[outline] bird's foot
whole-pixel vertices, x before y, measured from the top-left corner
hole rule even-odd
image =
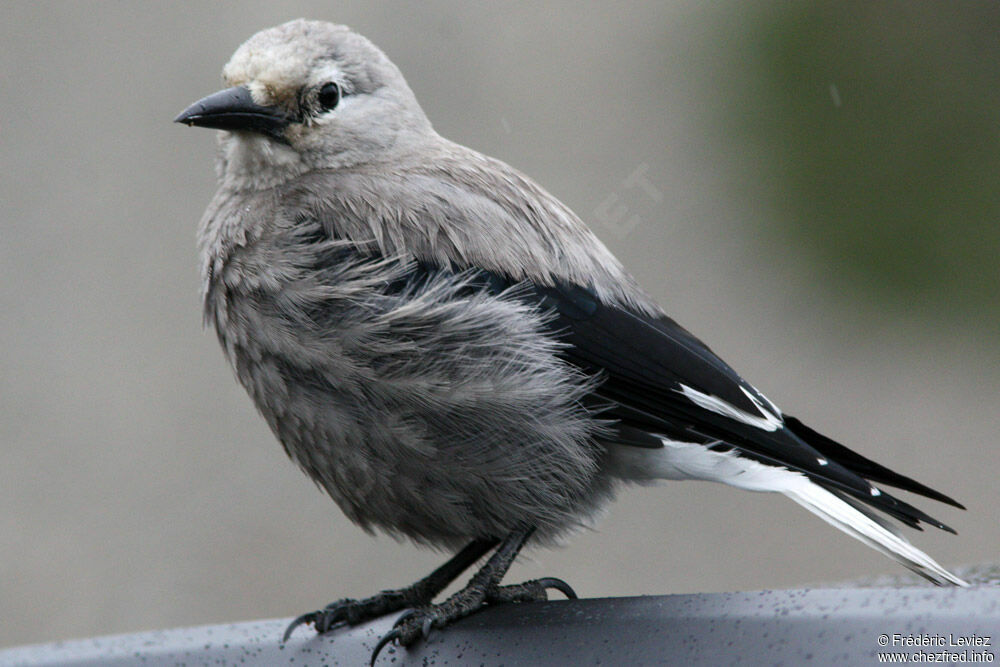
[[[372,666],[382,649],[387,645],[394,642],[401,646],[409,646],[421,639],[426,639],[433,628],[442,628],[455,621],[478,611],[488,604],[515,603],[548,600],[548,589],[558,590],[572,600],[577,597],[572,588],[564,581],[554,578],[542,578],[514,585],[485,587],[469,586],[459,591],[440,604],[424,606],[409,610],[397,620],[392,630],[382,637],[374,649],[371,659]]]
[[[412,588],[384,591],[367,599],[359,600],[347,598],[331,603],[322,609],[304,614],[293,620],[286,630],[282,641],[286,642],[299,625],[313,625],[319,635],[342,625],[356,625],[402,609],[428,605],[431,601]]]
[[[548,601],[548,589],[557,590],[570,599],[578,599],[575,591],[563,580],[551,577],[546,577],[511,585],[495,587],[487,591],[486,602],[493,604],[502,603],[511,603],[541,601]]]
[[[299,616],[286,629],[282,641],[286,642],[297,627],[306,624],[312,624],[320,635],[340,625],[356,625],[402,609],[427,606],[455,577],[496,546],[500,540],[493,538],[481,538],[472,541],[444,564],[429,575],[409,587],[385,591],[364,600],[343,599],[332,603],[322,609]]]

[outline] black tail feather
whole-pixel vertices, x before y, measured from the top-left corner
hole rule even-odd
[[[888,514],[903,523],[917,530],[922,530],[919,521],[953,534],[958,533],[946,524],[932,517],[915,507],[885,492],[881,492],[879,496],[864,496],[856,493],[852,494],[863,502]]]
[[[831,460],[839,463],[853,472],[872,481],[908,491],[945,503],[964,510],[964,506],[953,499],[913,479],[895,472],[847,448],[833,440],[813,430],[796,418],[785,415],[785,424],[789,429],[812,447]],[[927,518],[922,520],[950,532],[955,532],[939,522]]]

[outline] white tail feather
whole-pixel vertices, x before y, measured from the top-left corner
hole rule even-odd
[[[719,482],[746,490],[782,493],[835,527],[938,585],[969,586],[966,582],[946,570],[925,553],[911,544],[887,521],[855,500],[824,489],[802,474],[785,468],[767,465],[740,456],[732,451],[712,451],[702,444],[664,440],[664,449],[647,449],[632,447],[615,447],[611,449],[613,469],[620,477],[641,483],[669,479],[676,480],[691,479]]]
[[[792,473],[800,478],[793,488],[780,491],[785,495],[837,528],[892,559],[914,572],[938,585],[968,586],[967,582],[949,572],[925,553],[908,542],[904,537],[889,529],[867,511],[863,511],[797,473]]]

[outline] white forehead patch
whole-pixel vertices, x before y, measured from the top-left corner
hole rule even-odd
[[[306,84],[311,82],[310,77],[318,60],[332,58],[349,60],[366,56],[367,47],[374,49],[367,40],[342,25],[299,19],[257,33],[240,46],[223,69],[223,77],[228,85],[245,85],[250,88],[257,103],[264,104],[286,103]]]

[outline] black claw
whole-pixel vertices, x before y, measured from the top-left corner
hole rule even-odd
[[[322,635],[332,627],[333,623],[331,620],[330,615],[324,612],[320,612],[317,616],[313,623],[313,625],[318,635]]]
[[[313,611],[302,615],[293,620],[286,629],[282,639],[282,643],[286,643],[296,628],[304,624],[316,624],[316,620],[320,612]]]
[[[418,613],[418,609],[409,609],[399,616],[396,620],[394,624],[394,629],[398,628],[408,619],[412,617]]]
[[[552,577],[548,577],[537,580],[544,590],[549,588],[557,590],[564,594],[569,599],[578,599],[577,595],[570,585],[560,579]]]
[[[329,631],[335,627],[342,624],[351,624],[350,617],[350,609],[342,604],[337,605],[330,605],[318,614],[318,618],[315,624],[316,629],[319,634],[323,634]]]
[[[383,648],[388,644],[395,640],[399,639],[401,635],[401,631],[398,627],[394,627],[379,640],[373,651],[369,664],[370,667],[374,667],[377,658]]]

